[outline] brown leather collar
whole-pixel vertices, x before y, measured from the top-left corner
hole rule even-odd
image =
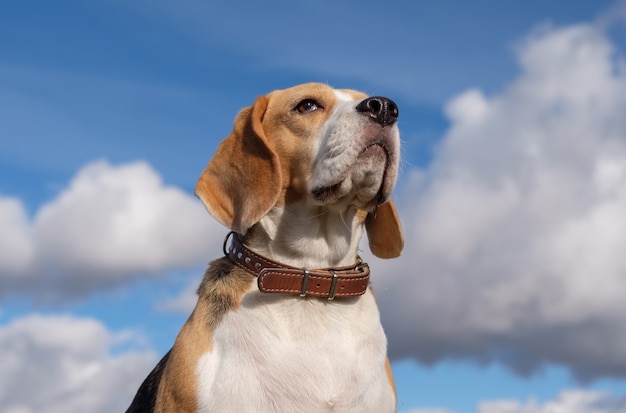
[[[355,265],[344,267],[307,270],[282,264],[253,252],[242,243],[238,234],[230,231],[224,242],[224,254],[236,265],[258,278],[259,291],[270,293],[296,294],[304,297],[308,295],[332,300],[336,298],[351,297],[363,295],[367,290],[370,272],[368,265],[359,259]],[[230,247],[226,248],[232,234],[232,241]]]

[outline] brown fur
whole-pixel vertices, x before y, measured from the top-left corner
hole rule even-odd
[[[213,216],[224,225],[240,233],[244,233],[276,204],[280,193],[282,178],[277,154],[272,149],[265,136],[261,123],[267,104],[267,98],[259,97],[252,108],[243,109],[236,119],[233,131],[220,145],[198,181],[195,191]]]
[[[127,413],[150,412],[160,413],[179,412],[196,412],[197,388],[195,375],[189,373],[195,371],[199,359],[203,354],[212,350],[212,333],[227,312],[238,308],[243,294],[247,291],[254,280],[253,276],[233,265],[228,258],[221,258],[211,263],[204,276],[198,291],[199,298],[196,307],[182,328],[172,348],[141,386]]]
[[[296,201],[307,195],[308,187],[314,163],[310,148],[330,114],[330,110],[319,110],[306,117],[296,115],[292,109],[303,99],[314,98],[330,108],[337,98],[333,91],[324,85],[305,84],[257,98],[253,106],[243,109],[236,118],[232,132],[220,145],[200,177],[194,191],[212,215],[225,226],[243,235],[274,206]],[[195,373],[200,357],[213,349],[213,333],[227,312],[237,309],[245,292],[249,290],[254,277],[235,266],[225,257],[212,262],[199,287],[197,305],[180,332],[172,349],[161,361],[144,382],[127,412],[194,412],[197,408],[197,379]],[[358,220],[365,223],[371,251],[382,259],[399,256],[403,246],[402,232],[393,201],[388,201],[372,213],[357,211]],[[388,359],[386,369],[390,384],[396,390]],[[361,93],[343,90],[358,99],[366,97]]]
[[[223,317],[227,312],[238,308],[242,296],[249,288],[254,279],[251,275],[236,267],[226,257],[213,262],[205,274],[198,291],[199,298],[196,307],[179,334],[173,348],[159,388],[158,401],[155,412],[160,413],[175,412],[196,412],[196,393],[197,387],[194,375],[188,373],[195,371],[199,358],[205,353],[212,350],[212,343],[211,339],[213,332]]]
[[[320,110],[306,117],[294,115],[292,108],[302,99],[314,97],[322,102],[333,103],[336,99],[333,92],[322,85],[305,84],[257,98],[252,107],[244,109],[237,115],[232,133],[222,142],[200,177],[195,189],[196,194],[203,202],[210,213],[224,225],[239,233],[243,234],[275,205],[281,205],[301,199],[310,190],[307,186],[314,162],[307,147],[315,139],[331,110]],[[380,258],[393,258],[400,255],[404,244],[400,223],[392,200],[390,200],[368,215],[366,221],[366,229],[372,252]],[[365,98],[364,94],[348,90],[342,90],[358,98]]]
[[[404,245],[404,239],[398,215],[393,201],[389,201],[379,206],[374,212],[369,214],[365,222],[368,238],[370,250],[378,257],[383,258],[394,258],[400,255]]]

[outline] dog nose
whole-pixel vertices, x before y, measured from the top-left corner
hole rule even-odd
[[[391,125],[396,122],[399,114],[398,107],[392,100],[385,97],[375,96],[364,99],[356,107],[357,111],[371,117],[376,122],[383,126],[387,125]]]

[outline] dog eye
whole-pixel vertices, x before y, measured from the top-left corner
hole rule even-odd
[[[309,113],[319,109],[322,109],[322,107],[318,102],[313,99],[304,99],[295,107],[295,111],[302,114],[307,113]]]

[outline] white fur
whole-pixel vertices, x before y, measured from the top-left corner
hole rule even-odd
[[[204,355],[197,369],[202,395],[198,401],[199,412],[338,412],[392,412],[396,403],[385,369],[386,341],[379,319],[378,309],[370,291],[362,298],[329,302],[321,300],[268,295],[258,292],[255,286],[245,297],[239,310],[229,313],[214,333],[214,350]]]
[[[284,207],[275,207],[258,223],[267,236],[249,240],[250,246],[263,255],[299,268],[314,268],[349,265],[353,263],[362,233],[362,224],[356,220],[356,207],[366,208],[381,186],[384,160],[371,159],[356,161],[366,144],[375,139],[367,132],[372,122],[354,109],[358,102],[346,92],[334,90],[337,100],[327,121],[314,144],[309,146],[315,161],[309,189],[341,183],[337,198],[330,204],[318,202],[310,197]],[[385,140],[390,149],[391,165],[388,171],[389,180],[395,182],[397,171],[397,161],[399,149],[399,132],[395,124],[387,131]],[[390,192],[393,188],[388,186],[385,191]]]
[[[352,101],[354,100],[351,95],[343,91],[334,89],[334,93],[335,95],[339,101]]]
[[[383,183],[383,175],[381,171],[385,166],[385,157],[375,157],[364,160],[358,158],[362,151],[367,145],[376,142],[384,142],[388,147],[390,160],[386,181],[396,183],[399,149],[399,131],[395,123],[383,132],[379,125],[375,125],[365,116],[356,112],[354,101],[342,101],[337,104],[319,136],[320,146],[316,155],[316,163],[310,183],[310,189],[329,186],[340,183],[338,195],[340,202],[335,203],[335,208],[345,209],[347,203],[363,208],[376,194]],[[388,185],[384,188],[386,197],[390,196],[393,185]]]
[[[393,412],[395,404],[395,396],[386,371],[386,341],[375,300],[371,290],[361,297],[328,301],[322,299],[260,293],[255,283],[244,296],[239,308],[226,314],[213,334],[213,349],[202,356],[196,368],[199,386],[198,412],[334,412],[338,413]],[[339,176],[346,181],[341,198],[330,204],[319,203],[310,197],[274,208],[262,218],[248,242],[252,249],[277,261],[301,268],[316,268],[354,264],[363,225],[355,213],[362,196],[377,192],[382,180],[363,176],[363,167],[345,167],[353,164],[362,149],[368,120],[355,110],[356,102],[348,93],[336,91],[337,101],[316,145],[311,145],[316,161],[311,185],[334,184]],[[369,165],[371,175],[380,176],[384,164]],[[399,140],[397,128],[394,124],[390,137],[394,142]]]
[[[249,240],[250,247],[254,250],[265,256],[271,257],[275,260],[295,267],[308,269],[343,266],[354,264],[356,252],[362,233],[362,226],[355,218],[356,210],[342,211],[329,211],[308,201],[302,200],[285,207],[276,207],[267,215],[261,219],[260,224],[271,240]]]

